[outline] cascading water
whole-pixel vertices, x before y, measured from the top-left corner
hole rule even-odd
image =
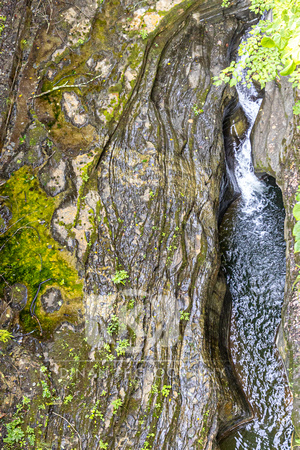
[[[277,328],[280,322],[284,290],[285,272],[284,211],[280,189],[270,181],[265,182],[258,179],[255,174],[252,163],[250,134],[259,110],[261,101],[253,84],[249,90],[242,82],[237,85],[239,100],[250,125],[246,134],[234,152],[235,164],[234,174],[241,195],[229,208],[225,214],[220,229],[220,244],[223,257],[223,266],[232,299],[232,317],[230,335],[230,348],[235,371],[253,411],[253,420],[230,434],[220,445],[222,450],[289,450],[292,430],[291,417],[291,397],[283,364],[274,342]]]

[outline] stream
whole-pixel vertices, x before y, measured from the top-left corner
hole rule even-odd
[[[253,85],[248,89],[240,82],[237,87],[239,101],[250,125],[245,136],[234,151],[235,166],[234,177],[241,195],[232,203],[226,212],[220,227],[220,244],[223,261],[223,268],[232,300],[230,339],[230,350],[235,372],[253,412],[253,420],[239,427],[220,443],[221,450],[245,449],[258,450],[290,450],[292,429],[291,418],[291,398],[284,366],[275,344],[276,332],[280,323],[285,281],[285,260],[284,221],[285,215],[281,192],[271,177],[261,180],[256,177],[252,163],[250,134],[260,107],[261,101]]]

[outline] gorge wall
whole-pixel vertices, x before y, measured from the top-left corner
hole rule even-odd
[[[247,1],[239,1],[225,12],[218,1],[206,1],[110,2],[106,1],[44,2],[26,0],[22,2],[2,2],[8,23],[2,34],[1,73],[1,233],[2,270],[0,328],[11,331],[15,338],[1,345],[0,359],[1,439],[7,439],[7,425],[23,434],[24,448],[78,448],[163,449],[218,448],[217,440],[233,424],[250,416],[250,412],[231,371],[225,342],[228,330],[228,304],[224,303],[225,281],[219,274],[218,227],[219,201],[225,167],[222,123],[224,110],[235,95],[233,91],[212,85],[211,78],[229,64],[232,54],[245,30],[254,19],[249,14]],[[291,186],[283,164],[297,177],[296,136],[286,144],[286,160],[276,159],[266,165],[264,154],[255,153],[256,165],[273,173],[282,185],[287,209],[287,233],[290,250],[284,328],[291,351],[296,331],[292,326],[297,300],[290,287],[295,275],[291,233],[293,196],[298,180]],[[261,137],[268,139],[267,148],[272,148],[273,118],[269,116],[270,134],[261,133],[258,124],[254,131],[254,148],[262,148]],[[291,117],[288,103],[286,121],[273,154],[280,153]],[[278,94],[265,97],[274,107]]]
[[[285,238],[287,246],[287,252],[286,256],[287,268],[284,303],[282,315],[282,324],[278,332],[277,344],[286,366],[293,396],[293,423],[295,427],[294,444],[296,443],[296,438],[300,436],[299,397],[299,338],[299,286],[297,278],[299,271],[299,255],[294,253],[295,240],[292,234],[295,221],[293,214],[296,194],[299,184],[299,118],[293,116],[292,108],[294,100],[294,93],[291,85],[285,77],[278,82],[269,83],[266,88],[263,102],[252,135],[252,142],[254,165],[258,172],[266,172],[275,177],[282,191],[286,214],[285,225]]]

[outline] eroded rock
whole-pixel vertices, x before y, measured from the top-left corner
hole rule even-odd
[[[75,93],[70,92],[67,92],[63,93],[63,107],[65,111],[67,118],[76,126],[80,127],[84,126],[87,122],[87,117],[84,110],[81,105],[80,102],[75,94]]]
[[[20,283],[15,283],[12,287],[7,289],[7,291],[8,303],[13,310],[20,311],[26,306],[28,298],[28,291],[26,286]]]
[[[61,293],[59,289],[52,287],[54,288],[47,289],[47,290],[41,297],[41,302],[44,309],[47,313],[52,313],[59,310],[61,307],[63,303],[63,299]]]
[[[65,413],[81,438],[82,449],[96,448],[100,441],[111,448],[142,448],[149,446],[179,450],[200,445],[217,448],[218,421],[237,420],[243,414],[226,383],[221,389],[216,365],[210,358],[211,341],[206,335],[204,328],[219,269],[217,220],[221,178],[224,170],[222,123],[224,88],[212,86],[211,76],[229,64],[228,49],[242,31],[249,17],[245,1],[223,13],[218,1],[201,1],[190,4],[164,1],[150,2],[142,9],[132,2],[126,4],[103,2],[96,6],[76,0],[74,4],[55,3],[49,28],[40,26],[27,64],[18,86],[22,92],[16,97],[15,114],[9,122],[9,134],[3,155],[6,171],[18,169],[24,162],[29,136],[23,137],[33,124],[40,124],[41,136],[33,147],[43,153],[39,178],[55,211],[51,220],[52,235],[62,245],[46,242],[47,263],[69,249],[69,262],[85,280],[84,310],[74,295],[58,309],[58,294],[52,293],[45,304],[39,295],[36,310],[37,317],[43,316],[47,339],[39,335],[38,323],[25,309],[19,317],[22,324],[27,320],[39,339],[43,353],[39,354],[49,373],[49,389],[55,389],[55,411],[47,409],[47,432],[42,428],[41,441],[70,450],[79,443],[64,422]],[[84,11],[80,18],[83,25],[88,16],[91,27],[78,46],[70,35],[79,17],[78,9]],[[10,394],[8,412],[18,400],[26,382],[17,393]],[[59,84],[83,84],[79,89],[52,89]],[[23,341],[25,363],[35,347]],[[61,287],[66,297],[72,288],[61,275]],[[40,299],[53,317],[59,316],[59,322],[52,322],[39,304]],[[56,265],[54,260],[53,264],[36,284],[50,278]],[[30,388],[43,405],[44,397],[36,385]],[[30,412],[34,420],[40,420],[34,405]],[[28,97],[33,104],[30,117],[26,108]],[[226,403],[219,418],[217,407]],[[39,193],[37,184],[32,184],[34,191]],[[56,161],[53,151],[62,156]],[[33,99],[33,89],[39,97]]]

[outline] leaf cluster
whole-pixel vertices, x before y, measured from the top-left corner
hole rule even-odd
[[[280,76],[289,76],[289,81],[293,83],[293,87],[300,88],[300,14],[300,4],[299,0],[251,0],[251,8],[254,12],[259,13],[272,8],[272,12],[273,20],[261,20],[258,25],[253,26],[248,38],[242,43],[239,49],[240,60],[236,62],[232,62],[230,66],[224,69],[218,77],[214,77],[214,83],[217,87],[223,83],[228,83],[232,87],[242,80],[242,70],[247,70],[244,82],[249,88],[253,80],[257,81],[263,89],[267,82],[275,79],[279,79]],[[300,101],[294,105],[294,114],[300,114]]]

